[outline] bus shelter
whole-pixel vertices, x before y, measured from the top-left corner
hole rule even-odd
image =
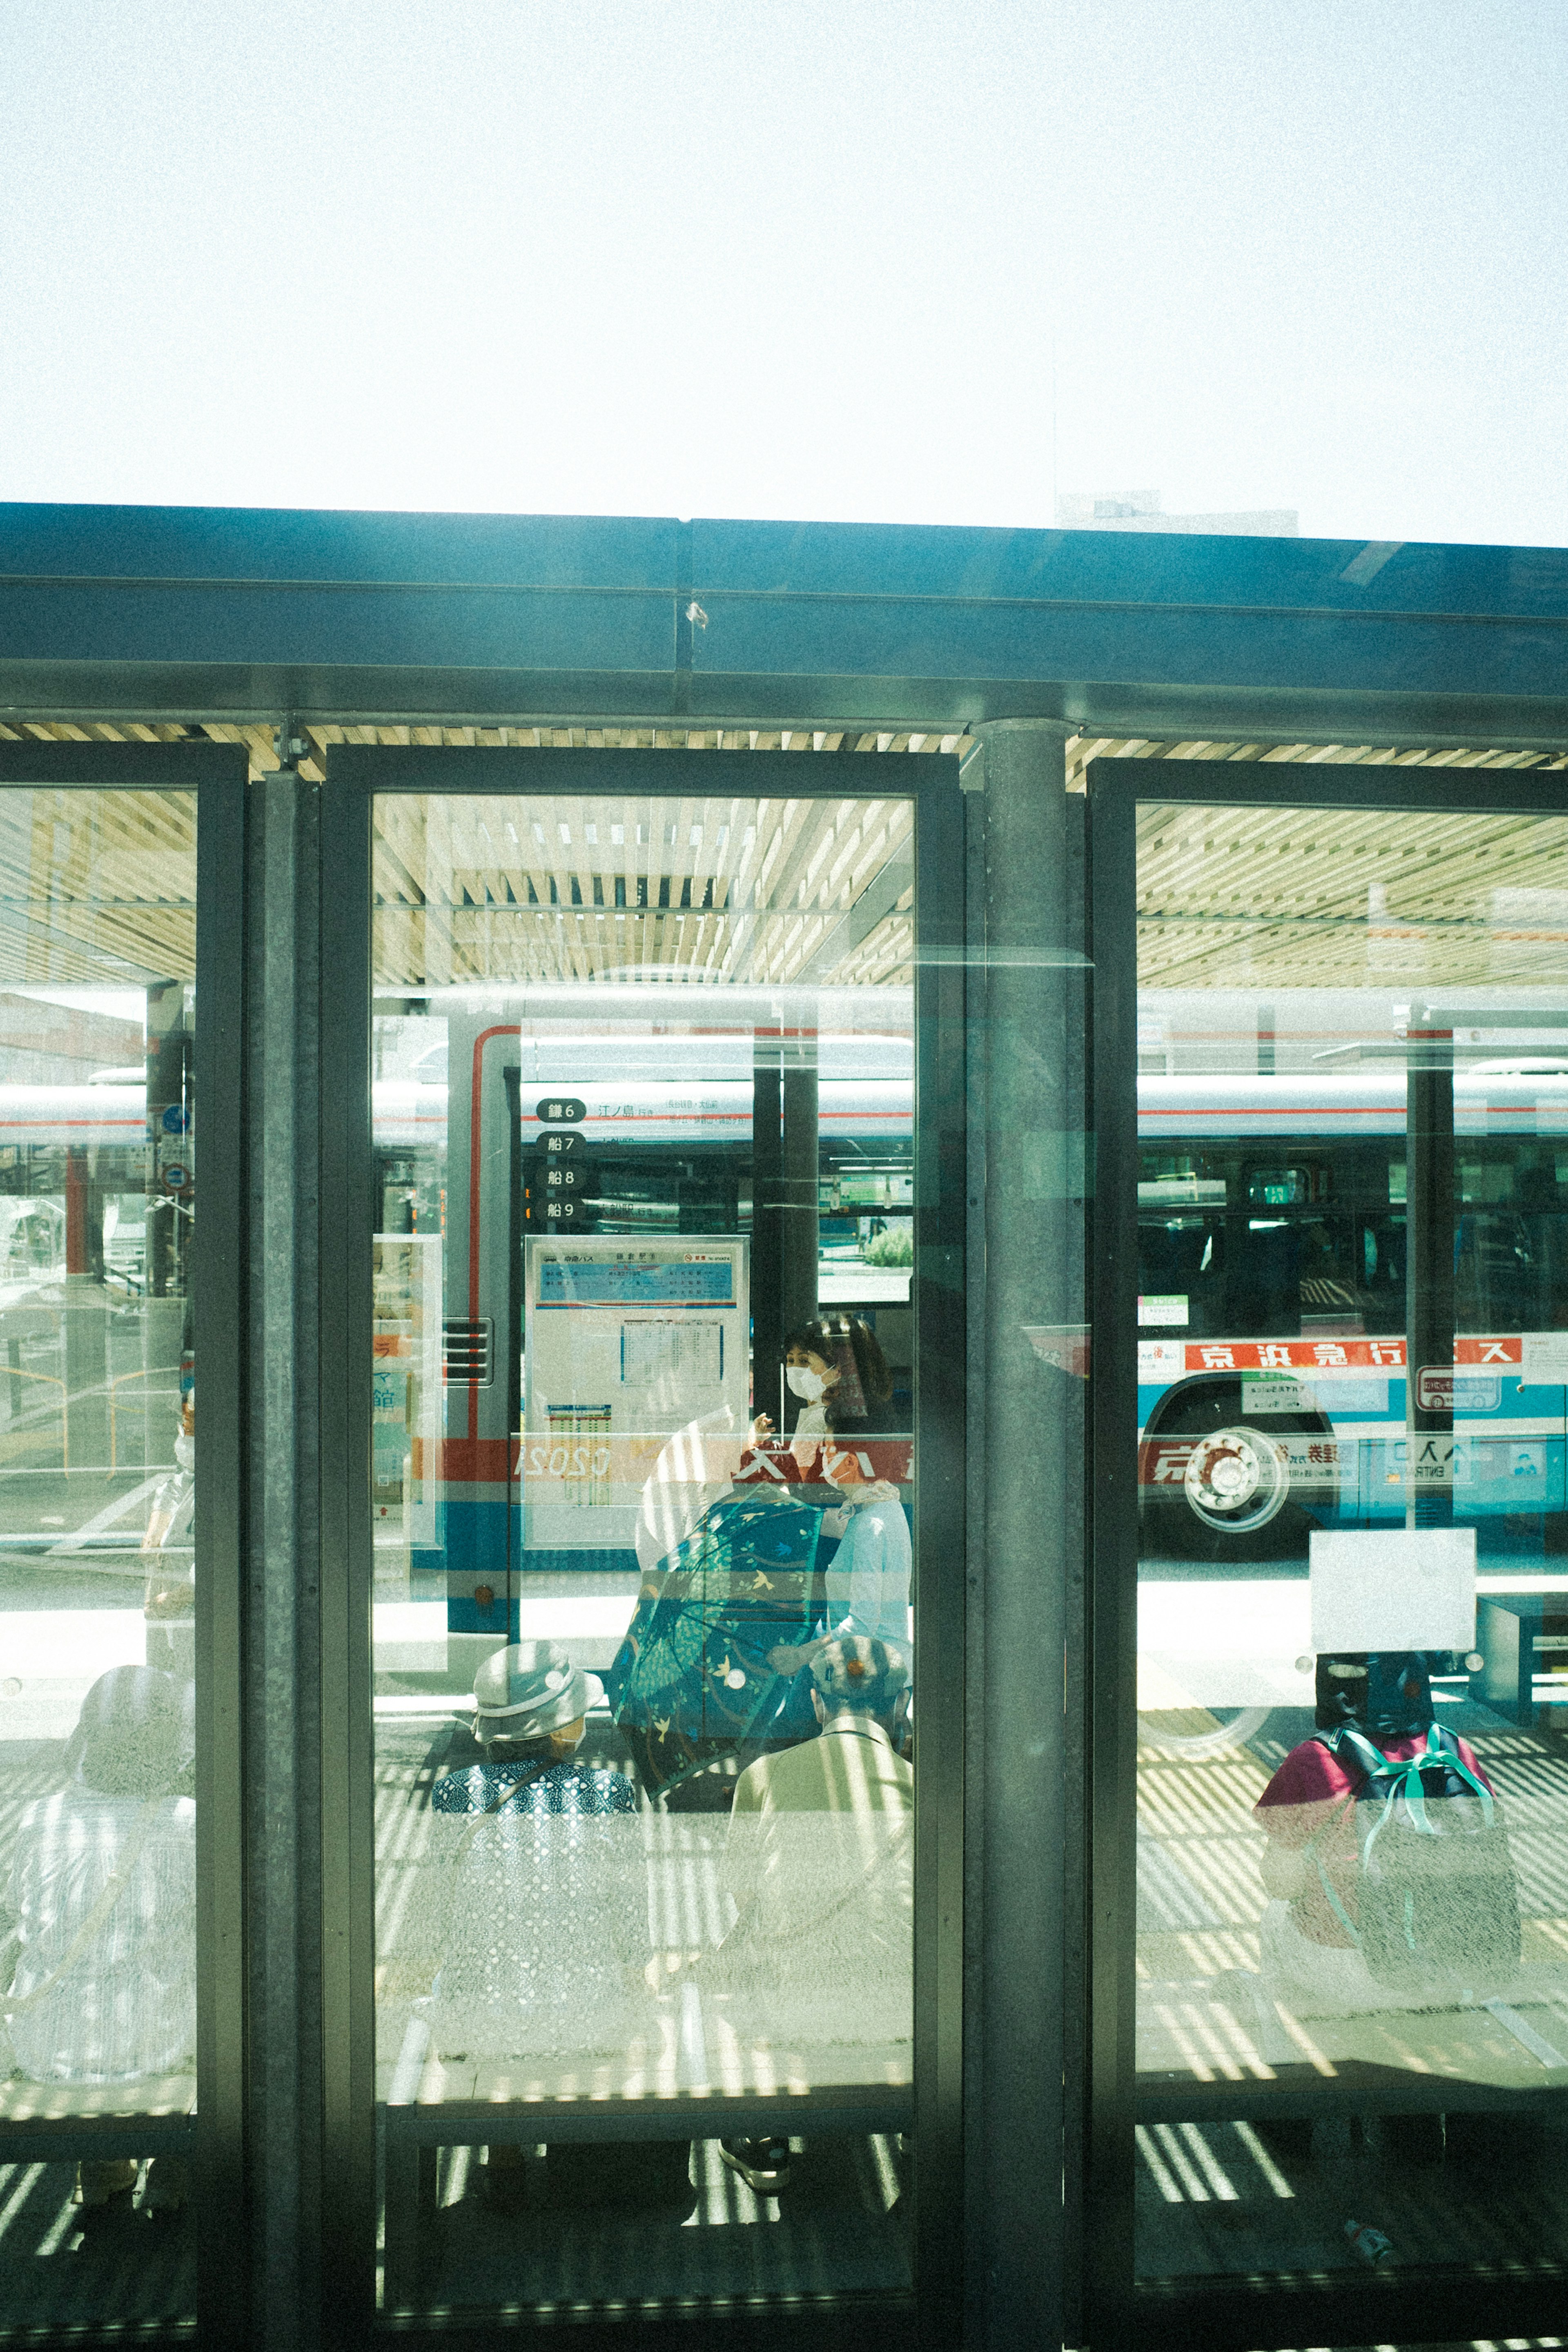
[[[591,2342],[1287,2345],[1550,2331],[1568,2255],[1568,746],[1563,557],[1548,551],[1037,531],[8,507],[0,510],[0,1808],[8,1854],[0,2060],[0,2337],[340,2346],[584,2328]]]

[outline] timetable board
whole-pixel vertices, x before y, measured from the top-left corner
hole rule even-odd
[[[524,1412],[521,1464],[525,1549],[631,1549],[644,1487],[669,1438],[696,1423],[744,1429],[749,1402],[749,1243],[731,1236],[544,1236],[524,1239]]]

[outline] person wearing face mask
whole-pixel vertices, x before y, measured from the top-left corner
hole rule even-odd
[[[183,1397],[174,1440],[175,1471],[158,1484],[141,1549],[150,1559],[142,1610],[147,1622],[147,1663],[185,1677],[194,1672],[195,1567],[193,1539],[195,1493],[195,1387]]]
[[[873,1329],[860,1318],[843,1315],[819,1318],[792,1332],[786,1340],[785,1381],[800,1406],[787,1450],[795,1472],[792,1483],[814,1483],[824,1477],[820,1458],[823,1440],[836,1431],[855,1437],[884,1434],[897,1429],[900,1420],[892,1403],[892,1376]],[[766,1412],[758,1415],[752,1428],[753,1444],[765,1447],[773,1438],[773,1423]]]
[[[816,1353],[796,1344],[786,1356],[785,1379],[789,1391],[800,1402],[790,1443],[790,1455],[804,1479],[821,1475],[817,1464],[821,1443],[828,1433],[826,1399],[837,1381],[837,1370]]]
[[[869,1455],[830,1435],[822,1443],[822,1467],[826,1479],[839,1490],[839,1508],[824,1527],[831,1534],[834,1517],[842,1522],[841,1540],[825,1572],[826,1628],[820,1637],[800,1643],[779,1643],[769,1653],[769,1663],[780,1675],[798,1676],[833,1642],[858,1635],[908,1653],[912,1553],[908,1523],[895,1486],[876,1476]]]

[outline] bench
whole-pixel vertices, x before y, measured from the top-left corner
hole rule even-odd
[[[15,2075],[0,2082],[0,2162],[63,2162],[172,2154],[191,2155],[195,2147],[196,2084],[195,2074],[184,2074],[102,2085],[37,2083]]]
[[[1140,2063],[1132,2092],[1139,2123],[1312,2116],[1335,2112],[1401,2115],[1426,2112],[1540,2114],[1544,2101],[1557,2114],[1568,2087],[1568,1972],[1559,1965],[1526,1965],[1504,1999],[1426,2009],[1399,2005],[1352,2014],[1318,2014],[1303,2004],[1290,2033],[1261,1978],[1238,1970],[1183,1981],[1140,1985]]]
[[[710,2062],[698,1988],[690,1984],[668,2006],[658,2052],[586,2053],[579,2060],[452,2060],[433,2048],[429,2025],[418,2013],[408,2021],[395,2062],[385,2071],[377,2112],[384,2137],[385,2302],[389,2309],[415,2305],[437,2240],[438,2151],[443,2147],[484,2145],[890,2134],[911,2130],[914,2112],[910,2044],[826,2049],[806,2053],[732,2051],[727,2063]]]

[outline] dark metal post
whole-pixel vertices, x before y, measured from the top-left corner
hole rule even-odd
[[[244,1553],[247,1486],[245,1329],[247,1304],[246,1100],[247,763],[242,751],[228,772],[204,784],[199,808],[197,971],[193,1088],[203,1123],[200,1213],[192,1229],[191,1272],[201,1423],[195,1509],[196,1756],[198,2158],[196,2172],[198,2316],[203,2344],[216,2352],[238,2352],[249,2344],[252,2309],[245,2253],[247,2213],[247,1976],[244,1943],[247,1822],[242,1741],[246,1715]]]
[[[814,1013],[809,1030],[799,1013],[793,1015],[784,1050],[780,1200],[782,1232],[781,1255],[781,1318],[784,1335],[816,1317],[819,1244],[819,1136],[817,1044]]]
[[[1415,1005],[1407,1034],[1405,1255],[1406,1264],[1406,1525],[1412,1527],[1452,1525],[1453,1367],[1455,1329],[1455,1204],[1453,1031],[1430,1025],[1424,1007]]]
[[[782,1120],[782,1076],[777,1028],[756,1030],[753,1049],[751,1286],[752,1315],[752,1412],[766,1412],[781,1424],[780,1378],[784,1325]]]
[[[250,1221],[248,1685],[247,1798],[250,2097],[249,2181],[256,2347],[310,2347],[321,2340],[321,2021],[320,1540],[318,1171],[321,1120],[319,793],[287,767],[250,789],[248,862],[252,886],[248,1051]]]
[[[1068,2137],[1067,2105],[1081,2074],[1070,2021],[1083,1991],[1066,1967],[1070,1925],[1081,1948],[1083,1918],[1072,1889],[1082,1866],[1078,1829],[1083,1669],[1071,1633],[1082,1609],[1084,1427],[1082,1253],[1085,1181],[1080,928],[1082,870],[1065,776],[1064,727],[1002,721],[974,730],[982,746],[966,775],[971,878],[968,929],[969,1138],[968,1514],[965,2097],[968,2230],[965,2340],[979,2348],[1075,2342],[1066,2273],[1073,2218],[1063,2200],[1081,2157]]]
[[[90,1178],[86,1148],[70,1146],[66,1152],[66,1275],[64,1295],[66,1402],[62,1452],[81,1466],[107,1462],[109,1454],[107,1396],[107,1302],[102,1280],[101,1193]]]

